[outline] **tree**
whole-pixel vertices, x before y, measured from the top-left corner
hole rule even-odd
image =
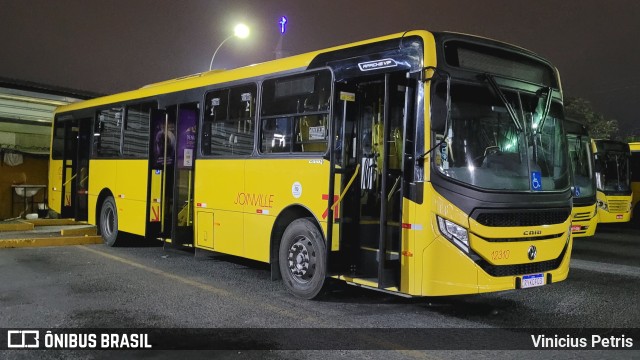
[[[583,122],[589,128],[589,132],[592,138],[597,139],[611,139],[617,136],[618,129],[618,121],[614,119],[607,119],[601,114],[595,112],[591,103],[585,99],[577,97],[569,97],[565,99],[565,117]]]

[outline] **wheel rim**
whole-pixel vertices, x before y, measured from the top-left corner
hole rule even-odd
[[[111,206],[107,206],[104,212],[103,213],[102,220],[101,225],[102,223],[103,232],[106,237],[111,237],[114,232],[115,226],[115,214],[113,209]]]
[[[300,283],[305,284],[311,281],[315,272],[316,266],[316,251],[311,240],[305,236],[297,236],[295,239],[288,252],[288,265],[289,271],[293,278],[295,280]]]

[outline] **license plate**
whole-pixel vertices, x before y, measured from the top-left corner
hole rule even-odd
[[[522,277],[521,289],[522,288],[529,288],[534,287],[541,286],[545,284],[544,276],[543,272],[538,274],[526,275]]]

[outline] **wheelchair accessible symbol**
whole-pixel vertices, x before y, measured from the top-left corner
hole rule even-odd
[[[541,191],[542,189],[541,177],[541,173],[536,171],[537,172],[531,172],[531,187],[533,191]]]

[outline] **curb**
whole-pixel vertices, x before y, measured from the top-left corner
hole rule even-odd
[[[21,221],[20,222],[12,223],[0,224],[0,232],[5,231],[27,231],[32,230],[34,229],[34,225],[35,224]]]
[[[0,223],[0,232],[5,231],[25,231],[34,230],[35,227],[54,226],[77,225],[90,225],[86,222],[79,222],[72,219],[38,219],[28,220],[20,219],[15,222],[4,223]]]
[[[6,239],[0,241],[0,249],[5,248],[39,247],[54,246],[82,245],[95,244],[102,244],[103,240],[101,236],[74,236],[72,237],[59,237],[39,238],[17,239]]]

